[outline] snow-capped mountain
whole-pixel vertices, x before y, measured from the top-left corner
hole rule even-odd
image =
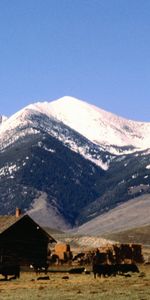
[[[12,213],[16,206],[20,206],[24,211],[28,211],[38,221],[42,224],[60,228],[66,228],[87,222],[121,203],[125,202],[140,194],[150,192],[150,142],[149,138],[150,132],[150,123],[144,123],[124,119],[85,102],[71,97],[64,97],[60,99],[52,102],[40,102],[29,105],[7,119],[1,118],[0,133],[0,189],[1,193],[0,210],[0,214]]]
[[[109,112],[103,110],[95,106],[74,98],[66,96],[58,100],[48,103],[49,102],[39,103],[41,102],[28,106],[41,112],[45,113],[49,116],[52,116],[63,122],[65,124],[78,132],[92,142],[104,147],[108,150],[112,152],[113,148],[116,154],[118,152],[114,147],[121,147],[132,146],[138,149],[145,149],[150,147],[150,141],[149,137],[150,133],[150,123],[138,122],[126,119],[118,116]]]
[[[76,131],[93,143],[100,146],[102,150],[107,150],[112,153],[119,154],[122,152],[131,152],[145,149],[150,148],[150,123],[133,121],[123,118],[92,105],[78,99],[66,96],[55,101],[49,102],[40,102],[32,104],[26,107],[14,115],[5,122],[1,127],[0,134],[4,140],[5,132],[12,130],[23,124],[28,127],[34,120],[30,118],[34,114],[37,116],[45,116],[51,119],[55,119]],[[38,120],[35,118],[35,122]]]
[[[54,117],[52,113],[50,113],[50,109],[48,110],[45,103],[41,103],[40,107],[36,104],[28,106],[15,114],[11,117],[4,123],[0,126],[0,150],[3,151],[14,143],[28,135],[37,135],[41,130],[46,133],[54,137],[63,142],[65,146],[76,152],[80,154],[87,159],[91,161],[99,166],[104,169],[108,169],[108,159],[110,156],[105,150],[104,154],[104,148],[92,142],[82,135]]]

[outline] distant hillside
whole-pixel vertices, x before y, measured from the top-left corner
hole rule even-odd
[[[85,223],[77,228],[76,231],[80,234],[101,235],[105,233],[106,234],[114,233],[127,230],[133,228],[139,227],[150,224],[150,195],[146,194],[135,198],[110,210],[106,213],[95,218],[94,218],[90,221]]]
[[[64,233],[64,232],[56,228],[55,230],[55,228],[43,227],[44,230],[50,235],[63,235]]]
[[[150,225],[146,226],[144,226],[136,228],[135,228],[128,230],[115,233],[105,234],[102,236],[105,238],[112,239],[116,241],[118,241],[122,243],[133,243],[131,242],[137,243],[141,243],[141,244],[150,246]]]

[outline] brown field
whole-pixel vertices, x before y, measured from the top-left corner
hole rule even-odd
[[[94,279],[93,274],[81,274],[55,273],[48,273],[50,280],[37,280],[37,274],[30,272],[21,272],[21,276],[20,279],[8,281],[0,281],[0,299],[5,300],[33,300],[37,299],[44,300],[53,300],[57,299],[64,300],[78,300],[76,299],[91,300],[105,299],[112,300],[118,300],[133,299],[146,300],[150,299],[150,265],[139,265],[140,273],[134,274],[130,277],[119,276],[107,278],[98,278]],[[68,276],[70,279],[63,279],[63,276]],[[45,276],[44,274],[41,276]]]

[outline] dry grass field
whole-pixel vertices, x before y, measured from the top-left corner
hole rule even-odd
[[[48,273],[50,280],[37,280],[37,274],[30,272],[21,272],[21,276],[20,279],[8,281],[0,281],[0,299],[5,300],[34,300],[38,299],[43,300],[54,300],[58,299],[65,300],[75,300],[79,299],[88,300],[99,300],[103,299],[114,300],[123,300],[127,299],[138,300],[150,300],[150,265],[140,265],[140,273],[131,275],[131,277],[118,276],[114,277],[106,278],[98,278],[94,279],[93,274],[78,274],[56,273]],[[68,279],[63,279],[63,276],[68,276]]]
[[[150,225],[148,225],[146,226],[138,227],[126,230],[119,232],[112,233],[101,235],[103,236],[107,239],[109,239],[113,240],[118,241],[121,243],[140,243],[144,245],[150,245],[150,236],[149,231],[150,233]]]

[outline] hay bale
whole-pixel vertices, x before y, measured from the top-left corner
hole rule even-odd
[[[59,243],[55,245],[55,253],[60,252],[58,253],[62,252],[66,252],[70,251],[70,245],[68,244]]]
[[[73,256],[71,251],[70,250],[70,245],[68,244],[58,243],[60,244],[56,244],[55,247],[55,253],[59,258],[61,260],[67,262],[67,261],[72,259],[72,255]]]

